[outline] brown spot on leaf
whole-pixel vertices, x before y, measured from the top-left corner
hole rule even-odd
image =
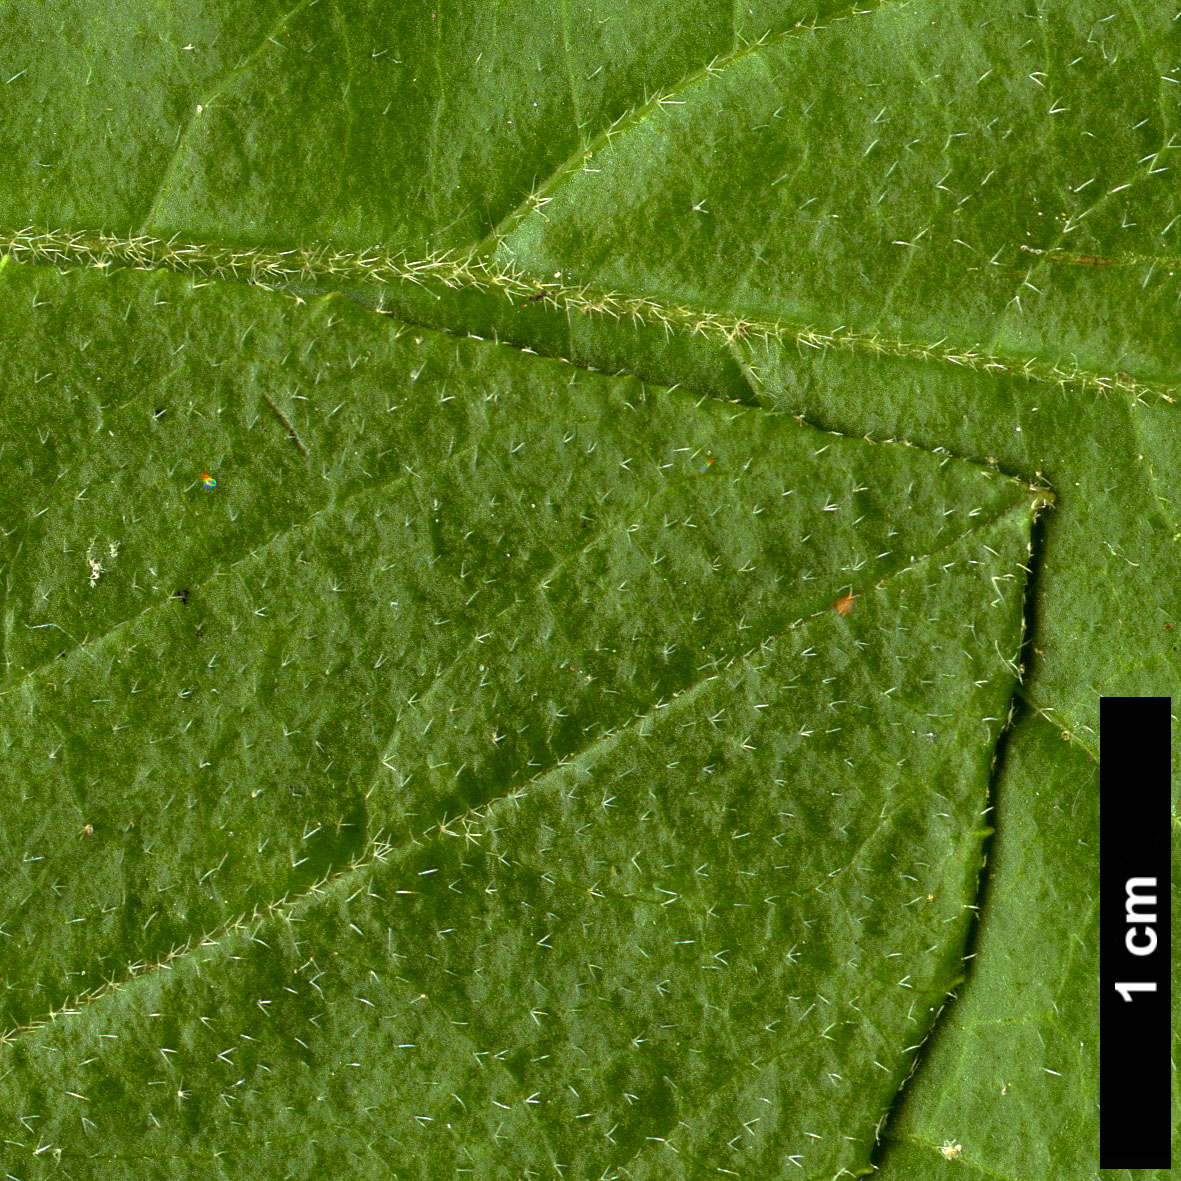
[[[855,596],[851,591],[836,600],[832,605],[833,609],[842,616],[847,617],[851,612],[853,605]]]

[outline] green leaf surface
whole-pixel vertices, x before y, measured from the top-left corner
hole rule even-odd
[[[1160,6],[756,3],[238,4],[52,3],[0,3],[0,231],[3,650],[2,993],[12,1044],[12,1130],[27,1175],[181,1175],[568,1176],[933,1176],[1096,1178],[1099,697],[1178,692],[1177,318],[1181,223],[1173,178],[1181,112],[1181,28]],[[249,1116],[219,1081],[214,1013],[252,1050]],[[322,1009],[332,1016],[302,1057],[287,1035]],[[249,1119],[270,1147],[260,1166],[240,1128]],[[92,1055],[98,1098],[67,1072]],[[115,1033],[126,1062],[81,1046]],[[170,1042],[155,1035],[147,1010],[171,1013]]]

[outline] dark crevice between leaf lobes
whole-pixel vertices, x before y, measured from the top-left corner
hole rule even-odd
[[[992,859],[997,830],[990,824],[982,843],[976,895],[964,944],[962,977],[949,994],[916,1054],[911,1067],[879,1123],[868,1164],[874,1173],[886,1163],[886,1154],[891,1141],[890,1128],[905,1104],[917,1076],[921,1077],[934,1040],[964,988],[970,985],[974,973],[983,919],[987,912],[991,893],[991,874],[986,871]],[[1021,683],[1026,680],[1036,655],[1037,614],[1038,594],[1042,576],[1046,520],[1044,512],[1035,512],[1031,526],[1028,569],[1023,596],[1022,639],[1019,657],[1020,679],[1014,687],[1006,720],[997,738],[988,783],[985,817],[996,818],[999,786],[1007,774],[1012,737],[1022,722],[1036,711],[1021,694]]]

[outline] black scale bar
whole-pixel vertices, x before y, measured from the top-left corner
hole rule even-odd
[[[1171,1169],[1171,870],[1170,697],[1102,697],[1100,717],[1101,759],[1100,982],[1100,1167],[1104,1169]]]

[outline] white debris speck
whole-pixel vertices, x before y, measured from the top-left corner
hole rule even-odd
[[[104,568],[100,560],[94,556],[94,544],[92,543],[88,548],[86,556],[86,560],[91,572],[90,575],[90,583],[93,587],[104,572]]]
[[[100,558],[96,556],[96,543],[92,542],[88,547],[86,554],[86,561],[90,571],[89,581],[91,586],[94,586],[107,569]],[[117,541],[108,543],[107,547],[109,558],[112,562],[117,558],[121,543]]]

